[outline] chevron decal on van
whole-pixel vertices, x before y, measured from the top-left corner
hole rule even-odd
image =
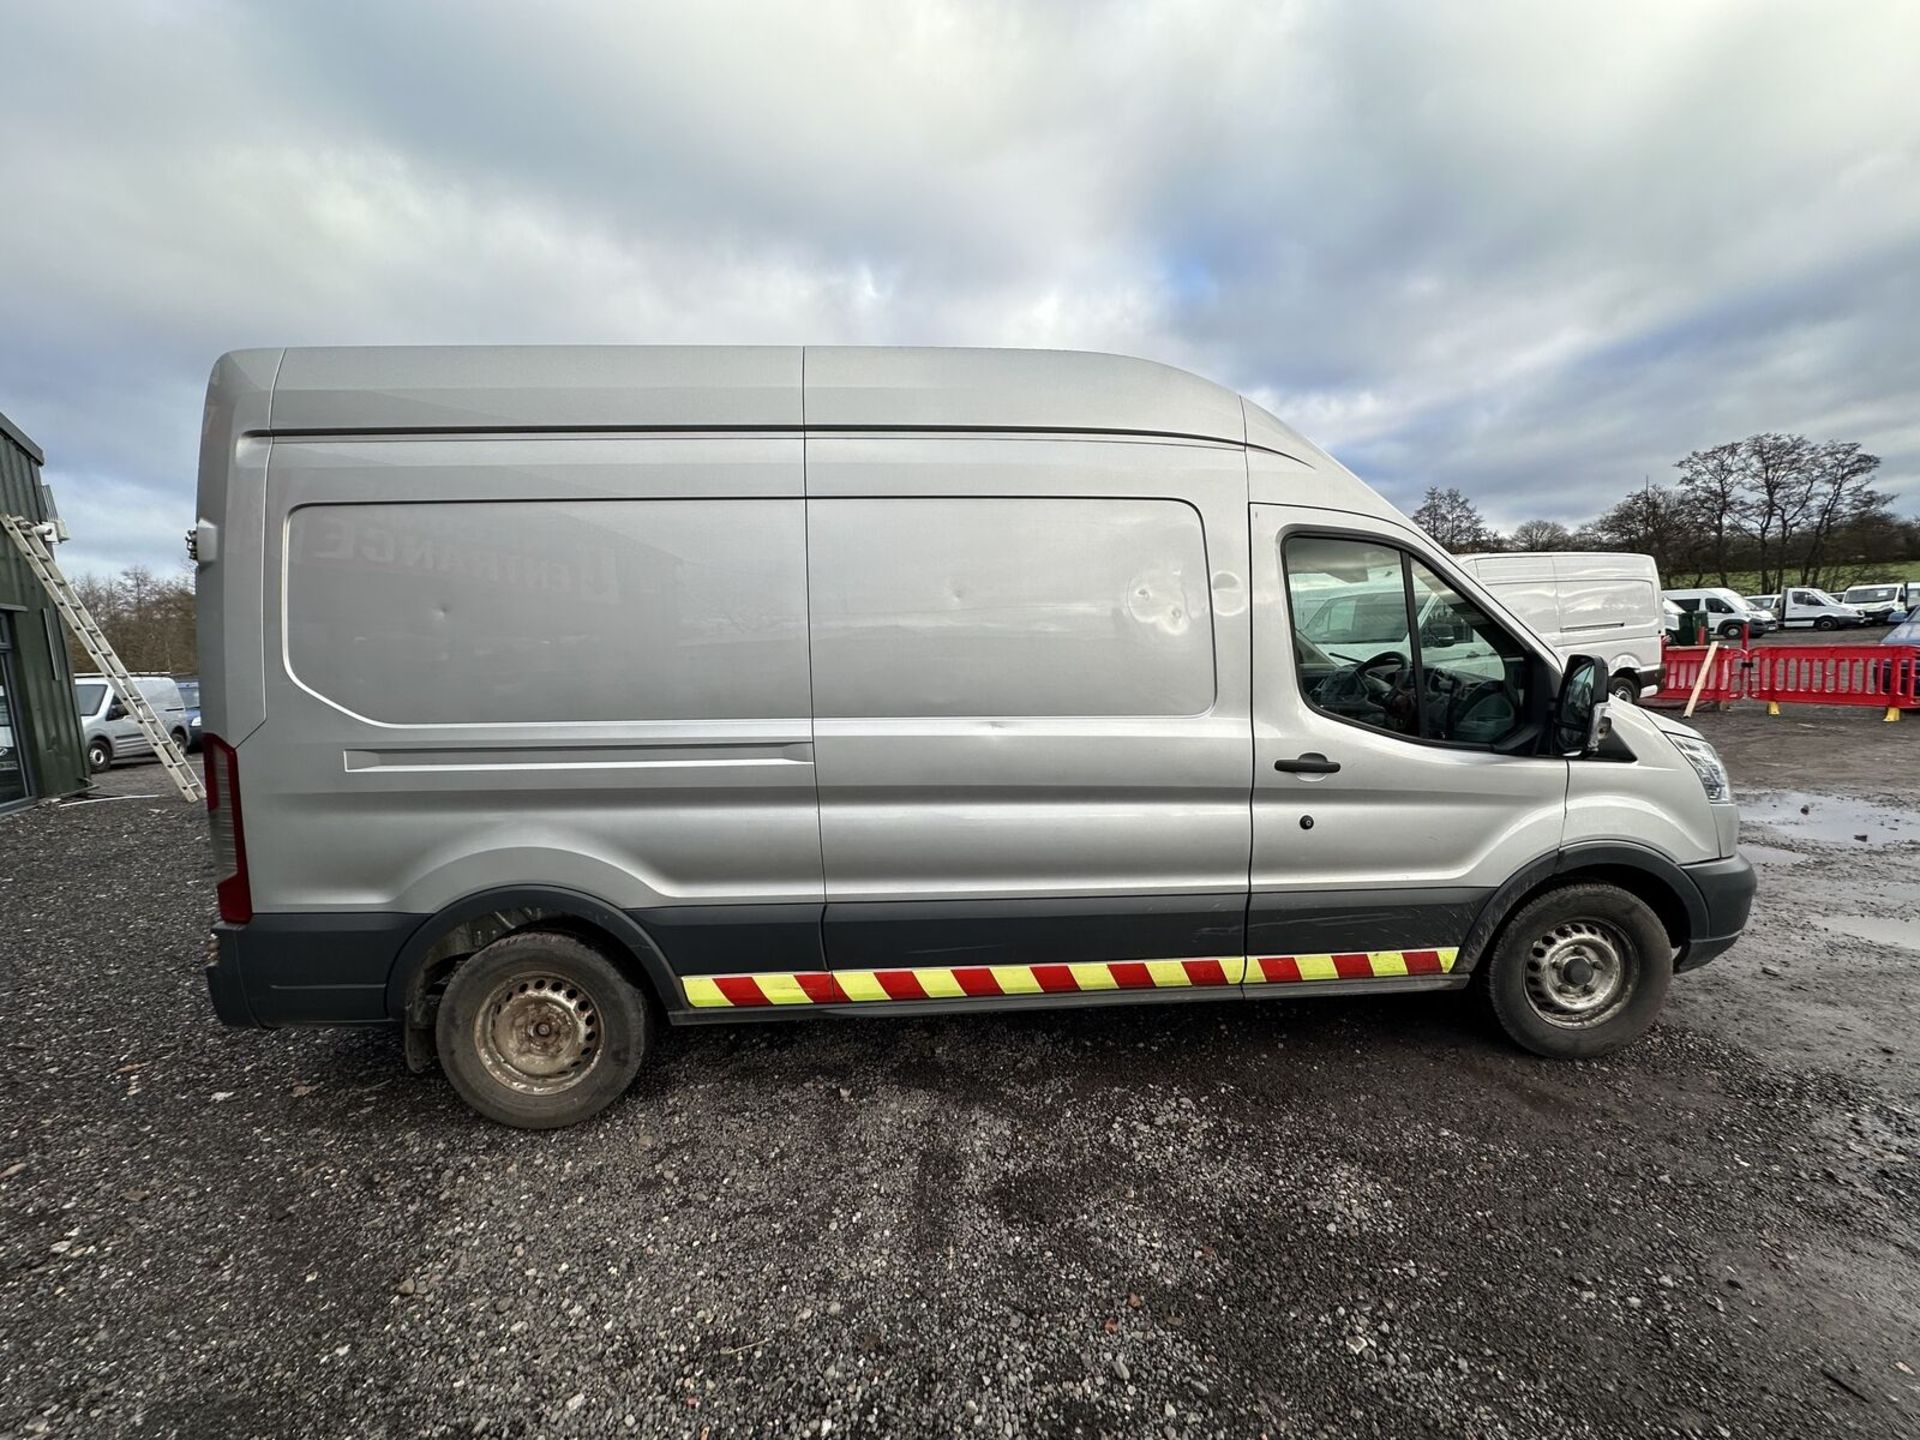
[[[1219,957],[1055,964],[763,973],[681,977],[687,1000],[696,1009],[881,1003],[1133,990],[1226,988],[1247,984],[1282,984],[1330,980],[1363,980],[1445,975],[1451,972],[1458,952],[1450,948],[1287,956]]]

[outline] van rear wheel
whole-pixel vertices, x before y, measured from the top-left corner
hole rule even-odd
[[[110,768],[112,761],[112,750],[110,744],[102,738],[96,738],[88,743],[86,750],[86,760],[89,772],[95,774],[103,773]]]
[[[1672,975],[1673,946],[1661,921],[1641,899],[1613,885],[1586,882],[1552,890],[1525,905],[1508,921],[1487,962],[1486,995],[1500,1026],[1517,1045],[1548,1058],[1581,1058],[1608,1053],[1635,1040],[1648,1029],[1662,1006]]]
[[[625,1091],[652,1047],[653,1017],[649,1003],[604,954],[579,938],[554,931],[530,930],[511,934],[482,949],[455,971],[437,1012],[436,1045],[443,1069],[459,1095],[482,1116],[519,1129],[553,1129],[575,1124],[602,1111]]]

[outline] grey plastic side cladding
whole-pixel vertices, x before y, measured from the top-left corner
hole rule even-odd
[[[1528,895],[1554,876],[1590,869],[1631,869],[1660,883],[1686,914],[1688,935],[1681,938],[1683,949],[1688,938],[1704,934],[1708,923],[1707,907],[1696,886],[1679,864],[1652,848],[1621,842],[1580,843],[1534,861],[1511,877],[1485,904],[1461,945],[1457,972],[1472,973],[1502,923]]]
[[[502,910],[537,909],[577,919],[621,941],[638,966],[652,997],[669,1017],[681,1008],[680,991],[664,955],[652,938],[628,914],[591,896],[562,888],[533,886],[496,889],[465,897],[422,921],[396,955],[386,986],[386,1009],[395,1020],[406,1020],[428,953],[438,938],[454,925]]]

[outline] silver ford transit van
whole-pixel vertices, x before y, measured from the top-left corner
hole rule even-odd
[[[287,349],[228,354],[210,381],[195,530],[208,802],[220,881],[209,989],[227,1024],[391,1024],[484,1115],[527,1128],[570,1124],[607,1106],[647,1060],[657,1025],[1478,988],[1508,1036],[1548,1057],[1601,1054],[1647,1029],[1673,975],[1724,952],[1745,924],[1753,888],[1724,768],[1697,732],[1629,705],[1607,713],[1605,660],[1555,651],[1387,503],[1322,451],[1237,394],[1160,364],[1088,353],[812,348]]]

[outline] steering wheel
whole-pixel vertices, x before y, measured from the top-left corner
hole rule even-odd
[[[1385,710],[1396,688],[1394,684],[1372,673],[1380,668],[1395,667],[1404,672],[1409,664],[1407,658],[1402,652],[1386,651],[1377,654],[1364,662],[1336,672],[1323,682],[1322,703],[1337,702],[1351,699],[1377,710]]]
[[[1366,699],[1377,705],[1383,705],[1386,697],[1396,688],[1395,684],[1372,674],[1377,669],[1391,667],[1404,673],[1409,667],[1408,657],[1402,652],[1382,651],[1355,668],[1353,674],[1366,686]]]

